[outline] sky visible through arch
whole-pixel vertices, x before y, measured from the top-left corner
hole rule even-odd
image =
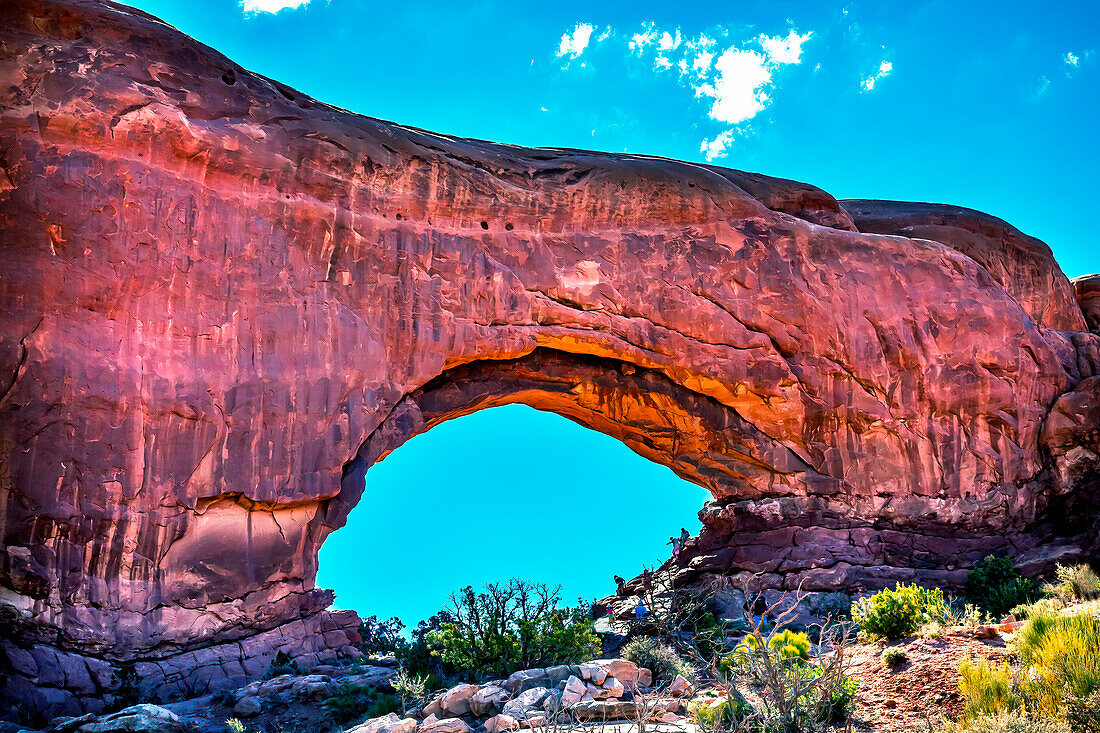
[[[1007,0],[911,2],[742,0],[738,2],[513,2],[509,0],[399,3],[350,0],[140,0],[134,3],[253,70],[349,110],[439,132],[524,145],[584,148],[702,161],[814,183],[839,198],[874,198],[944,202],[985,210],[1046,241],[1069,277],[1100,272],[1100,246],[1095,223],[1100,147],[1100,2],[1042,3]],[[554,555],[519,522],[455,512],[456,485],[464,485],[467,502],[496,501],[520,517],[538,516],[582,493],[604,499],[615,485],[660,495],[671,516],[694,517],[702,493],[611,440],[560,419],[517,407],[479,413],[420,435],[371,471],[368,492],[349,526],[329,539],[322,551],[321,586],[338,588],[338,605],[414,621],[435,609],[453,586],[512,575],[489,571],[502,560],[530,562],[530,577],[566,583],[567,593],[593,595],[610,590],[585,563],[595,563],[601,579],[654,560],[652,539],[640,539],[611,558]],[[434,561],[451,565],[445,577],[409,548],[435,543]],[[386,519],[411,523],[388,534],[370,526]],[[386,566],[370,564],[384,553],[398,554]],[[578,539],[562,526],[562,545]],[[663,491],[670,480],[682,490]]]
[[[629,578],[669,557],[669,537],[684,528],[697,535],[700,525],[697,512],[710,496],[707,491],[676,476],[671,470],[640,457],[619,441],[558,416],[519,404],[483,410],[442,424],[410,440],[368,470],[364,497],[349,517],[348,525],[330,536],[321,548],[318,586],[337,590],[337,607],[355,609],[362,615],[399,616],[409,627],[443,607],[450,592],[466,584],[477,586],[514,577],[562,585],[564,601],[591,600],[614,592],[613,574]]]

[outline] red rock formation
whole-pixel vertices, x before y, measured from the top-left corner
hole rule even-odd
[[[167,692],[194,678],[218,685],[257,673],[279,647],[311,661],[354,641],[354,616],[326,614],[332,594],[314,587],[318,547],[360,498],[366,468],[409,437],[443,420],[509,401],[552,410],[615,437],[712,491],[699,541],[679,558],[680,582],[764,569],[775,586],[877,585],[896,578],[951,584],[988,550],[1003,550],[1031,563],[1092,549],[1076,536],[1095,518],[1095,395],[1100,337],[1088,333],[1071,287],[1043,244],[977,212],[878,202],[838,202],[811,186],[726,169],[634,156],[517,147],[448,137],[346,113],[254,74],[137,10],[92,0],[10,0],[0,8],[0,375],[1,610],[6,625],[4,698],[33,697],[51,713],[98,705],[113,662],[135,658],[148,681]],[[1053,521],[1067,506],[1088,509],[1073,528]]]

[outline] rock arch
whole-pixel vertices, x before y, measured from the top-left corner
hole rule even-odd
[[[110,683],[110,663],[134,659],[149,682],[167,690],[186,677],[221,683],[262,672],[273,649],[287,649],[307,661],[343,651],[354,638],[355,617],[326,613],[331,596],[313,585],[317,547],[356,501],[368,464],[433,422],[490,404],[518,401],[558,412],[610,434],[712,491],[698,550],[681,558],[682,583],[712,574],[764,569],[779,586],[805,576],[819,586],[880,584],[899,577],[954,584],[965,566],[993,548],[1010,552],[1035,568],[1054,557],[1094,552],[1100,345],[1048,247],[995,218],[957,207],[889,202],[839,202],[813,186],[728,169],[649,157],[511,146],[444,136],[347,113],[256,75],[137,10],[94,0],[13,0],[0,9],[6,85],[0,92],[0,323],[0,529],[0,615],[14,634],[2,642],[6,700],[30,696],[52,712],[94,706]],[[1080,522],[1058,524],[1068,506]]]

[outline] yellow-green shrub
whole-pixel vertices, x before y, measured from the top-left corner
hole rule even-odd
[[[895,590],[885,589],[867,598],[860,599],[851,605],[852,618],[859,624],[861,631],[873,638],[882,637],[893,640],[912,635],[923,625],[932,621],[943,621],[947,615],[947,606],[941,589],[927,589],[914,585],[903,585],[897,582]]]
[[[1100,621],[1088,615],[1064,616],[1038,615],[1030,620],[1017,635],[1016,649],[1023,667],[1020,677],[1021,689],[1031,712],[1053,715],[1063,715],[1068,701],[1074,699],[1087,699],[1100,688]]]
[[[773,635],[767,642],[768,650],[779,659],[794,659],[809,660],[809,654],[811,643],[807,634],[789,629],[783,629],[782,631]],[[749,634],[741,643],[735,651],[743,653],[756,651],[760,646],[756,636]]]
[[[973,661],[965,658],[959,665],[960,680],[958,684],[965,701],[965,706],[962,716],[962,720],[972,720],[981,716],[998,715],[1018,710],[1021,706],[1019,698],[1013,694],[1012,673],[1010,664],[994,665],[985,660]]]

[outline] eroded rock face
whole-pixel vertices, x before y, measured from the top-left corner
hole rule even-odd
[[[9,0],[0,10],[0,411],[0,583],[6,699],[33,697],[52,715],[95,706],[110,683],[111,664],[136,658],[163,691],[197,678],[217,686],[262,672],[278,648],[312,662],[353,651],[355,619],[325,612],[332,594],[314,587],[318,547],[361,497],[366,470],[409,437],[476,409],[517,402],[553,411],[609,434],[711,491],[702,536],[676,559],[679,582],[764,570],[775,587],[875,586],[900,578],[952,584],[987,551],[1007,551],[1029,563],[1088,551],[1093,512],[1068,529],[1052,518],[1069,506],[1091,508],[1095,489],[1095,382],[1100,350],[1070,286],[1043,244],[977,211],[885,202],[842,202],[812,186],[710,166],[571,150],[527,149],[433,134],[347,113],[251,73],[141,12],[91,0]]]

